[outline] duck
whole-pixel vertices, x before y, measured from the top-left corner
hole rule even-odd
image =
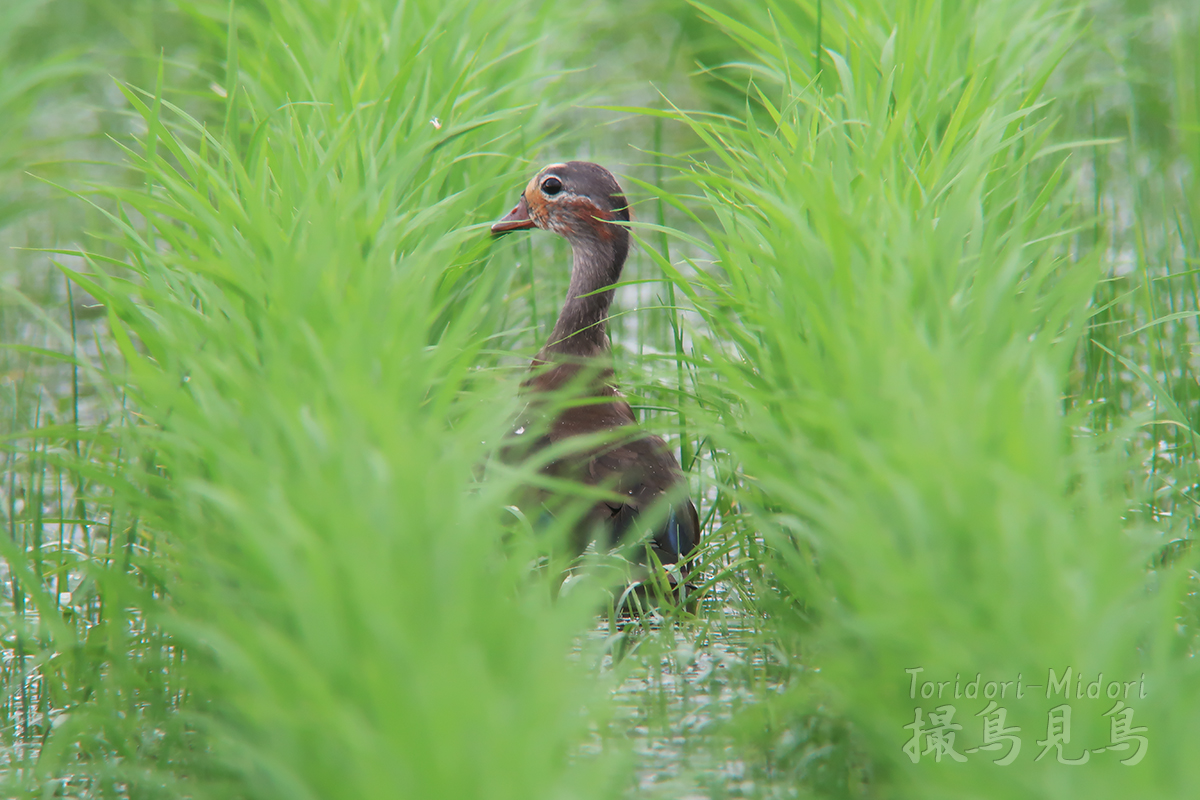
[[[512,210],[490,227],[493,237],[536,228],[562,236],[569,242],[573,258],[567,295],[548,340],[534,357],[520,389],[526,408],[502,446],[501,459],[511,462],[525,460],[554,445],[592,434],[605,443],[562,448],[572,452],[543,465],[542,473],[553,478],[565,478],[608,491],[584,513],[572,529],[572,546],[578,555],[592,542],[612,548],[636,542],[646,544],[673,581],[688,577],[691,555],[700,540],[700,522],[679,463],[663,439],[641,429],[627,400],[616,386],[610,340],[606,330],[610,306],[630,249],[630,208],[622,189],[610,171],[592,162],[570,161],[545,166],[528,182]],[[534,501],[546,509],[549,492],[540,491]],[[651,531],[642,519],[658,520]],[[635,557],[644,564],[645,546]],[[565,393],[573,402],[560,402]]]

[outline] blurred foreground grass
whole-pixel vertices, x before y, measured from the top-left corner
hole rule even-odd
[[[3,452],[2,769],[5,796],[424,797],[1044,797],[1191,796],[1198,787],[1195,565],[1197,284],[1198,10],[1180,2],[603,3],[576,10],[550,4],[404,3],[15,0],[0,10],[0,201]],[[485,230],[539,163],[586,156],[619,169],[635,203],[636,249],[612,330],[620,379],[648,425],[675,438],[702,502],[710,594],[697,610],[616,625],[603,615],[605,585],[586,580],[554,600],[556,579],[535,567],[555,532],[531,538],[503,507],[523,472],[484,468],[516,409],[517,377],[551,322],[566,283],[564,244],[544,238],[493,245]],[[1012,764],[998,766],[982,734],[996,719],[1022,744]],[[1082,696],[1045,693],[1070,667]]]

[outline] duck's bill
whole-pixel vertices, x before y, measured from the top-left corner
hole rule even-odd
[[[530,216],[527,202],[523,194],[517,205],[504,217],[491,226],[491,231],[494,235],[498,235],[514,231],[531,229],[536,226]]]

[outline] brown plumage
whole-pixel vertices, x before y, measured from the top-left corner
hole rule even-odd
[[[506,441],[504,458],[519,459],[574,436],[610,432],[617,441],[559,458],[542,469],[547,474],[613,490],[613,496],[594,504],[575,530],[575,546],[581,551],[589,540],[599,538],[611,546],[638,529],[638,516],[661,501],[671,502],[664,521],[650,531],[649,542],[662,563],[679,563],[697,544],[700,528],[696,509],[688,497],[680,466],[662,438],[640,431],[629,405],[614,385],[610,345],[604,324],[629,248],[629,211],[623,192],[610,172],[594,163],[574,161],[546,166],[529,182],[513,210],[491,227],[494,235],[540,227],[566,237],[573,250],[573,265],[567,297],[548,342],[535,357],[522,390],[529,402],[526,415]],[[534,425],[546,404],[538,397],[564,389],[585,402],[558,410],[553,418]],[[543,432],[529,441],[521,438],[537,429]]]

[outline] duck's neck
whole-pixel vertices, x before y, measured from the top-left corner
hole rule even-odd
[[[610,347],[605,325],[614,292],[611,287],[619,280],[628,250],[628,235],[623,229],[615,228],[609,237],[573,241],[573,267],[566,300],[549,340],[539,357],[543,360],[554,355],[582,358],[600,355],[608,351]]]

